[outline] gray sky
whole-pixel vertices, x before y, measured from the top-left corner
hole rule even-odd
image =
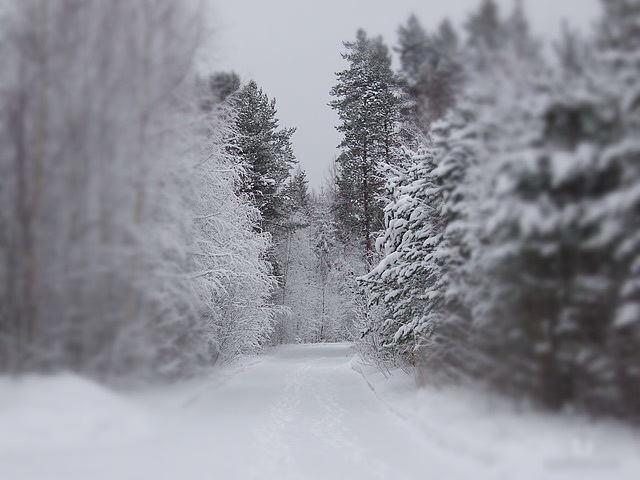
[[[337,116],[327,105],[330,99],[328,93],[334,82],[334,73],[345,67],[339,54],[343,51],[342,42],[354,38],[356,30],[362,27],[371,35],[382,34],[389,45],[395,45],[398,25],[404,23],[411,12],[416,13],[426,28],[435,28],[444,17],[448,17],[458,26],[462,24],[472,9],[477,7],[479,0],[214,0],[210,0],[213,5],[213,46],[207,54],[214,70],[235,70],[246,80],[254,78],[270,97],[276,97],[282,126],[291,126],[299,129],[294,137],[294,149],[297,157],[308,174],[311,184],[316,188],[322,183],[330,163],[335,156],[340,136],[335,130]],[[561,19],[566,19],[575,27],[587,30],[599,13],[598,0],[529,0],[526,5],[534,31],[545,38],[557,35]],[[497,0],[505,12],[510,10],[514,0]]]

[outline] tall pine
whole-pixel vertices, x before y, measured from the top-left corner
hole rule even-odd
[[[392,162],[395,143],[395,132],[398,115],[398,100],[396,79],[391,67],[391,56],[381,37],[369,38],[363,30],[358,30],[355,41],[343,43],[347,51],[342,56],[349,64],[348,68],[336,74],[338,81],[330,92],[334,98],[329,105],[337,111],[341,124],[336,128],[344,135],[340,145],[341,153],[337,160],[337,184],[338,198],[336,210],[339,223],[345,228],[357,234],[364,250],[364,255],[369,261],[373,254],[373,236],[383,225],[382,204],[379,197],[383,190],[384,181],[379,172],[381,164]]]

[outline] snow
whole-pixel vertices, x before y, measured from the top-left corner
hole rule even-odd
[[[638,438],[630,428],[604,422],[593,423],[572,415],[557,416],[518,412],[506,403],[460,389],[440,390],[416,388],[412,377],[396,370],[388,378],[361,363],[349,344],[321,344],[282,347],[268,351],[264,356],[220,369],[213,375],[178,384],[140,390],[133,393],[116,393],[74,376],[30,377],[20,380],[0,379],[0,478],[14,480],[74,480],[277,479],[394,479],[546,479],[637,478],[640,462]]]
[[[31,376],[20,380],[0,379],[0,453],[33,449],[41,450],[70,448],[90,443],[101,445],[144,436],[150,428],[149,419],[143,410],[138,408],[112,392],[81,378],[67,374],[54,377],[41,377]]]
[[[383,373],[373,367],[356,362],[356,366],[378,398],[397,416],[420,431],[432,450],[442,451],[441,459],[446,458],[447,452],[477,474],[468,478],[533,480],[560,479],[637,479],[640,468],[640,431],[614,421],[594,420],[569,412],[559,414],[543,413],[521,404],[516,404],[503,398],[462,387],[436,388],[432,386],[418,389],[414,378],[400,370]],[[442,462],[440,468],[446,473],[446,463]],[[442,474],[434,478],[445,478]]]
[[[637,322],[640,317],[640,304],[636,303],[628,303],[620,307],[615,319],[614,326],[621,329],[626,327],[632,325]]]

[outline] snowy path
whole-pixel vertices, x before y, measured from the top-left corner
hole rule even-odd
[[[450,480],[476,478],[517,479],[526,477],[543,478],[526,467],[526,451],[512,456],[512,462],[503,465],[495,458],[471,455],[462,448],[451,448],[451,443],[411,425],[382,402],[352,365],[353,353],[349,345],[291,345],[273,350],[222,384],[198,382],[187,392],[178,388],[134,397],[141,416],[125,412],[129,419],[119,427],[109,426],[109,435],[103,439],[89,437],[70,445],[60,445],[59,440],[14,448],[2,444],[2,420],[0,416],[0,480],[236,480],[253,479],[304,480],[308,479],[337,480],[379,479],[398,480]],[[575,478],[592,478],[593,471],[581,471]],[[450,430],[445,419],[438,425],[444,433]],[[459,425],[455,431],[461,441],[466,434]],[[549,478],[565,478],[566,472],[556,472]],[[63,424],[75,428],[73,415]],[[30,407],[28,419],[39,411]],[[437,422],[438,410],[428,416]],[[50,406],[43,398],[40,406]],[[493,452],[499,455],[504,446]],[[116,409],[118,419],[124,416]]]
[[[28,449],[0,452],[0,477],[4,480],[86,480],[90,479],[129,480],[296,479],[385,479],[404,480],[423,478],[435,462],[442,463],[448,460],[430,453],[419,436],[384,406],[374,395],[358,373],[351,368],[352,351],[348,345],[288,346],[275,350],[221,386],[202,391],[187,401],[179,413],[168,409],[165,426],[139,438],[99,445],[90,444],[66,448]],[[447,479],[464,478],[452,457],[447,467]]]

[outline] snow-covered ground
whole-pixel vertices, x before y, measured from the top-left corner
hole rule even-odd
[[[411,377],[397,371],[389,379],[360,363],[348,344],[288,346],[274,349],[259,358],[194,381],[122,395],[70,375],[47,378],[31,377],[18,381],[0,378],[0,480],[98,480],[329,479],[450,480],[458,479],[638,479],[640,472],[640,440],[636,431],[610,423],[590,423],[586,419],[517,412],[509,405],[461,390],[417,390]]]

